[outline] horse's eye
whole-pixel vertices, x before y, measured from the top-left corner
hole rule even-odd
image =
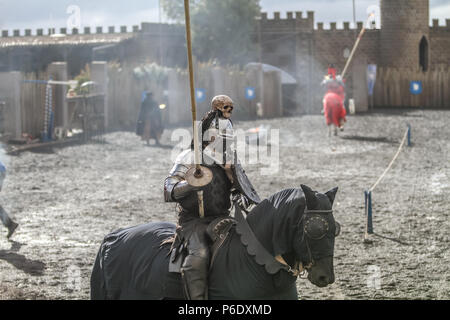
[[[310,239],[315,240],[319,240],[323,238],[327,233],[329,229],[329,226],[327,221],[321,217],[317,216],[310,218],[306,220],[304,227],[304,231],[305,233]]]
[[[341,231],[341,226],[339,222],[335,221],[335,237],[339,236],[339,235]]]

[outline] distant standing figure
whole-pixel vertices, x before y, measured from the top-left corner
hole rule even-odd
[[[6,212],[0,204],[0,219],[2,222],[4,226],[8,228],[8,232],[7,236],[8,240],[11,237],[18,226],[18,224],[13,221]],[[6,175],[6,169],[2,162],[0,162],[0,191],[1,191],[4,179]]]
[[[161,144],[159,141],[163,132],[163,129],[161,115],[159,107],[157,103],[153,98],[152,92],[146,92],[146,95],[141,105],[141,109],[139,114],[136,132],[137,135],[141,136],[142,140],[146,141],[148,146],[150,145],[149,140],[151,139],[155,139],[157,145]]]

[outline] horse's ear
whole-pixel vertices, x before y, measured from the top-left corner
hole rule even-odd
[[[305,185],[302,184],[300,185],[305,195],[306,203],[307,208],[311,210],[315,209],[317,206],[317,199],[315,195],[315,193],[312,189]]]
[[[329,199],[331,204],[332,206],[335,198],[336,192],[337,194],[338,187],[336,187],[332,189],[325,193]]]

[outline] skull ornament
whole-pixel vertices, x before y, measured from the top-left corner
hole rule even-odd
[[[228,119],[231,117],[234,106],[231,98],[225,95],[218,95],[213,98],[211,102],[211,106],[213,110],[220,110],[224,118]]]

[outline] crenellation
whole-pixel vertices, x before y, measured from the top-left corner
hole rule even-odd
[[[445,19],[445,25],[439,25],[439,19],[432,19],[432,25],[426,12],[422,13],[419,9],[411,9],[409,5],[403,3],[395,3],[385,0],[384,5],[382,28],[373,30],[368,29],[362,40],[358,54],[367,57],[381,65],[401,65],[414,64],[418,58],[417,47],[422,37],[426,37],[430,44],[430,56],[434,59],[439,56],[442,61],[450,56],[447,42],[443,43],[441,39],[447,39],[450,27],[450,19]],[[308,46],[314,46],[312,50],[325,59],[333,60],[333,45],[340,52],[351,48],[357,34],[354,30],[361,30],[364,25],[361,21],[355,25],[347,21],[341,22],[314,22],[314,11],[306,11],[305,16],[302,11],[286,11],[286,18],[282,17],[284,13],[277,11],[269,19],[267,12],[262,12],[258,20],[260,25],[258,29],[267,40],[274,41],[278,37],[286,40],[289,45],[297,46],[297,53],[304,49],[306,53]],[[113,27],[83,27],[84,33],[78,37],[82,41],[84,36],[94,32],[100,35],[107,32],[111,34],[118,33],[137,33],[147,36],[155,37],[160,36],[177,37],[184,33],[182,27],[173,24],[143,23],[139,25],[128,26]],[[2,30],[1,34],[2,38],[11,37],[21,37],[21,30]],[[400,57],[398,53],[401,50],[415,53],[404,57]],[[31,29],[26,29],[24,33],[26,37],[34,36]],[[44,29],[37,29],[35,36],[44,36]],[[280,49],[280,56],[285,57],[287,49],[284,47]],[[269,53],[270,60],[277,61],[276,53]],[[415,21],[419,21],[419,28],[414,28],[409,26]],[[60,28],[60,34],[67,34],[68,29]],[[410,0],[420,6],[422,0]],[[71,34],[78,35],[80,31],[75,28]],[[48,29],[49,35],[55,34],[54,29]],[[406,15],[400,12],[411,10],[411,14]],[[336,61],[344,60],[342,53]],[[316,40],[313,44],[309,42],[311,38]],[[402,10],[393,10],[398,7]],[[287,58],[280,58],[283,61]],[[279,65],[284,65],[284,61]]]
[[[355,30],[350,22],[345,22],[339,23],[335,22],[331,22],[328,24],[323,23],[325,22],[317,22],[317,28],[316,30],[331,32],[338,31],[352,31],[352,34],[354,30]],[[361,24],[361,29],[362,27],[362,22]]]
[[[445,21],[445,25],[439,25],[438,19],[433,19],[433,23],[431,27],[430,26],[430,31],[433,32],[448,32],[446,31],[450,29],[450,19],[446,19]]]
[[[298,31],[309,31],[310,23],[314,18],[314,11],[307,11],[307,17],[304,17],[302,11],[287,11],[285,19],[281,18],[281,13],[276,10],[272,19],[268,19],[267,12],[261,12],[261,21],[263,24],[263,30],[268,31],[273,28],[276,31],[294,29]],[[346,21],[341,25],[336,22],[330,22],[328,30],[323,22],[317,22],[317,26],[316,30],[321,31],[347,31],[354,30],[354,25]],[[155,31],[160,32],[159,23],[142,23],[143,27],[140,29],[140,25],[132,25],[132,33]],[[429,27],[431,31],[440,32],[450,29],[450,19],[445,19],[445,25],[439,25],[439,19],[432,19],[432,26]],[[42,28],[36,30],[36,34],[34,36],[31,29],[25,29],[23,35],[28,37],[37,36],[43,36],[44,32]],[[10,36],[8,30],[3,30],[1,36],[6,37],[11,36],[16,37],[22,37],[21,30],[15,29]],[[170,24],[163,24],[164,31],[167,33],[172,33],[176,30],[171,28]],[[103,27],[99,26],[94,28],[97,34],[103,34]],[[84,34],[90,34],[94,31],[89,27],[84,27]],[[127,26],[120,26],[120,33],[128,33]],[[363,22],[359,21],[356,27],[357,31],[363,29]],[[108,33],[115,33],[116,31],[114,26],[107,27]],[[48,28],[48,35],[56,34],[55,28]],[[67,28],[60,28],[60,34],[68,34]],[[77,35],[80,31],[76,28],[72,28],[72,34]],[[299,23],[295,24],[296,19]]]
[[[262,41],[261,61],[296,73],[295,76],[316,72],[319,78],[323,75],[316,70],[325,70],[328,63],[334,63],[338,69],[342,70],[354,45],[358,33],[364,26],[363,21],[356,24],[347,21],[329,22],[314,22],[314,11],[295,11],[279,12],[270,13],[269,19],[267,12],[262,12],[257,21],[258,27],[252,35],[253,41]],[[428,0],[381,0],[381,9],[382,27],[374,30],[368,28],[355,53],[355,65],[363,63],[373,63],[383,67],[395,67],[399,69],[418,65],[419,57],[419,44],[424,36],[428,42],[429,62],[431,69],[440,64],[447,64],[450,59],[449,35],[450,19],[445,19],[445,25],[439,26],[439,19],[430,19],[424,4]],[[136,57],[140,59],[148,54],[147,48],[151,47],[157,58],[160,53],[158,46],[162,37],[167,44],[164,54],[171,50],[178,52],[185,35],[184,25],[143,23],[139,25],[127,26],[93,27],[85,30],[84,34],[69,40],[83,45],[85,39],[87,43],[117,41],[125,50],[111,50],[105,59],[114,58],[119,54],[124,61],[131,61]],[[37,43],[41,42],[56,43],[63,42],[60,46],[64,45],[64,41],[48,39],[16,39],[3,39],[4,42],[17,43]],[[12,30],[2,30],[2,37],[12,36]],[[99,35],[95,37],[86,35],[95,31]],[[43,31],[38,29],[36,36],[43,36]],[[115,35],[101,36],[103,32]],[[25,29],[25,35],[29,36],[30,32]],[[74,29],[72,34],[78,34],[78,30]],[[303,81],[302,85],[307,83],[307,80],[298,80]],[[173,62],[166,62],[167,66]],[[185,58],[181,52],[181,58]],[[154,59],[151,53],[150,59]],[[311,86],[317,86],[316,82]]]

